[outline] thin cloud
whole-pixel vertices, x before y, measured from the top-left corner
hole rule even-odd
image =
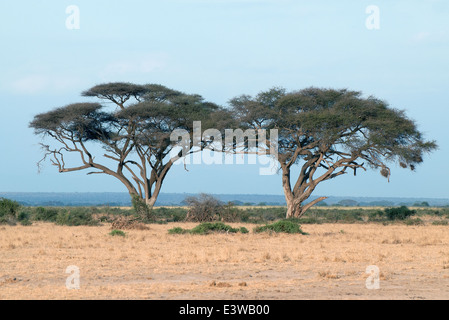
[[[73,87],[79,85],[80,82],[78,78],[74,77],[62,76],[55,75],[33,74],[29,74],[18,78],[10,83],[8,90],[15,94],[31,95],[45,93],[63,93],[73,89]]]
[[[422,31],[413,35],[411,40],[415,43],[448,43],[449,41],[449,34],[446,32],[432,32]]]
[[[165,61],[165,57],[162,55],[152,55],[134,59],[119,60],[108,63],[100,72],[100,75],[103,77],[117,75],[140,74],[150,73],[164,68],[166,64]]]

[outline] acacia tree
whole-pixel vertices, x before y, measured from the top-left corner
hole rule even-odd
[[[300,217],[311,207],[327,197],[321,197],[305,204],[319,183],[341,176],[351,171],[356,175],[357,170],[376,169],[389,180],[391,164],[398,164],[403,168],[415,169],[416,165],[423,162],[423,155],[437,148],[435,141],[426,141],[418,130],[415,122],[409,119],[403,111],[390,108],[387,103],[373,97],[363,98],[360,92],[345,90],[323,89],[313,88],[287,93],[285,89],[275,88],[261,93],[254,97],[243,95],[235,98],[230,101],[236,119],[246,128],[259,129],[278,129],[277,157],[282,175],[282,184],[287,204],[287,218]],[[300,166],[299,174],[296,178],[292,178],[292,168],[296,163]],[[270,142],[266,142],[268,151]]]
[[[160,192],[163,182],[175,161],[195,150],[191,140],[185,149],[174,155],[171,152],[175,145],[170,138],[171,133],[178,128],[192,135],[193,121],[202,121],[203,126],[213,125],[225,111],[217,105],[206,101],[200,96],[187,94],[158,85],[138,85],[126,83],[110,83],[96,86],[82,93],[83,96],[99,98],[103,103],[82,103],[72,104],[44,113],[36,115],[30,125],[38,136],[50,137],[59,146],[53,147],[46,143],[41,144],[45,152],[43,160],[50,158],[52,164],[62,173],[84,170],[92,170],[87,174],[106,174],[118,179],[127,189],[131,196],[143,200],[150,208],[154,205]],[[66,154],[77,154],[81,162],[80,166],[67,166],[66,161]],[[103,158],[95,155],[90,149],[96,144],[100,144],[104,150]],[[201,141],[200,150],[208,145],[208,141]],[[104,163],[106,159],[109,164]]]

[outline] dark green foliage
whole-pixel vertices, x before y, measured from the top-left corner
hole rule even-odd
[[[215,128],[222,130],[231,120],[228,111],[214,103],[205,101],[200,95],[182,93],[157,84],[139,85],[122,82],[116,82],[97,85],[83,92],[82,96],[99,98],[102,103],[75,103],[44,113],[36,115],[29,125],[34,129],[36,134],[51,139],[54,146],[41,143],[45,155],[38,165],[46,159],[51,158],[52,164],[58,167],[60,173],[89,170],[89,174],[107,174],[119,180],[126,188],[130,195],[137,196],[150,207],[155,204],[165,178],[173,164],[172,159],[186,156],[195,145],[186,143],[183,152],[176,155],[171,154],[175,142],[170,137],[175,130],[181,130],[183,138],[193,135],[193,121],[201,121],[202,129]],[[115,163],[111,165],[100,162],[103,157],[96,156],[90,149],[94,143],[100,145],[104,151],[104,156]],[[143,221],[149,221],[153,218],[150,212],[141,204],[135,205],[136,213]],[[77,164],[69,165],[66,154],[74,154],[79,158]],[[200,141],[201,147],[207,147],[212,141]]]
[[[404,220],[404,223],[409,226],[422,225],[424,224],[423,220],[422,220],[419,218],[411,219],[409,218]]]
[[[151,208],[138,196],[133,194],[132,199],[132,205],[136,215],[141,221],[146,222],[153,221],[154,217],[152,212],[152,208]]]
[[[296,222],[292,220],[282,220],[272,224],[263,226],[256,227],[254,230],[255,233],[266,232],[284,233],[295,234],[306,234],[301,230],[301,226]]]
[[[212,223],[205,222],[197,226],[190,230],[191,235],[192,234],[208,234],[213,232],[214,233],[236,233],[240,231],[239,229],[233,228],[230,226],[220,222]]]
[[[262,207],[263,208],[252,207],[254,208],[240,209],[239,215],[241,222],[248,222],[263,223],[266,221],[273,221],[284,218],[286,213],[286,207],[270,207],[272,208]]]
[[[374,221],[372,222],[378,221],[382,221],[384,218],[384,212],[379,210],[375,210],[377,211],[370,212],[368,215],[369,222],[370,221]]]
[[[392,208],[388,208],[384,210],[384,212],[389,221],[390,220],[404,220],[410,217],[411,216],[416,214],[416,212],[417,211],[408,209],[405,205],[400,207]]]
[[[8,199],[0,198],[0,225],[2,224],[6,224],[11,226],[16,225],[17,220],[17,216],[20,205],[18,202]]]
[[[21,210],[17,216],[17,220],[19,221],[21,225],[26,226],[32,225],[31,219],[31,215],[30,212],[24,211],[26,210]]]
[[[237,231],[244,234],[249,233],[249,230],[248,229],[244,227],[240,227],[238,230],[240,231]]]
[[[92,214],[88,211],[81,208],[71,208],[62,211],[57,214],[56,218],[55,223],[59,225],[74,226],[93,226],[98,225],[98,221],[92,218]]]
[[[32,225],[32,222],[30,220],[26,219],[25,220],[21,220],[20,223],[22,226],[28,226]]]
[[[0,218],[3,217],[16,217],[18,211],[21,205],[17,202],[9,199],[0,198]]]
[[[154,208],[153,211],[154,216],[156,220],[156,221],[167,222],[177,222],[184,221],[186,218],[187,214],[187,210],[183,208],[169,208],[162,207],[158,208]]]
[[[301,224],[321,224],[326,221],[323,220],[325,219],[319,219],[315,217],[309,217],[311,218],[305,217],[303,217],[298,220]],[[295,218],[291,218],[289,219],[293,219]]]
[[[180,227],[174,227],[176,228],[169,229],[168,232],[170,234],[184,234],[189,233],[189,230],[184,229]]]
[[[442,220],[438,221],[434,221],[433,220],[432,225],[436,225],[447,226],[449,224],[447,220]]]
[[[248,233],[249,231],[244,227],[236,228],[232,228],[232,227],[221,222],[209,223],[211,222],[204,222],[190,230],[183,229],[179,227],[174,228],[169,230],[169,234],[186,234],[201,235],[205,235],[213,233]]]
[[[114,100],[120,103],[124,103],[125,102],[132,97],[136,98],[145,94],[148,90],[145,86],[137,85],[130,83],[117,82],[115,83],[110,83],[97,85],[88,90],[84,91],[81,95],[88,97],[96,97],[110,100]]]
[[[28,220],[30,219],[30,213],[23,210],[17,215],[17,218],[19,221]]]
[[[126,233],[120,230],[113,230],[108,234],[112,236],[116,236],[125,237],[126,235]]]
[[[235,120],[247,129],[277,129],[279,138],[276,145],[278,149],[278,160],[281,166],[284,190],[287,199],[295,199],[288,202],[287,217],[300,217],[311,207],[306,205],[297,205],[300,199],[302,204],[312,195],[317,184],[351,172],[355,175],[360,171],[369,168],[379,170],[384,177],[390,178],[390,164],[399,164],[403,168],[414,170],[417,165],[423,162],[424,155],[437,149],[436,141],[426,141],[414,121],[409,119],[403,111],[391,108],[386,102],[371,96],[366,98],[360,92],[347,90],[325,89],[311,87],[301,90],[287,93],[285,89],[275,88],[260,93],[254,97],[244,95],[234,98],[230,102]],[[294,164],[301,164],[297,181],[291,181],[291,169]]]
[[[38,208],[34,208],[32,215],[32,219],[36,221],[55,222],[56,222],[58,216],[59,210],[56,208],[52,208],[36,207]]]
[[[111,137],[107,127],[110,123],[115,121],[111,115],[100,111],[103,106],[97,103],[77,103],[61,107],[46,113],[38,114],[30,124],[31,128],[35,129],[35,133],[44,135],[49,134],[62,133],[66,135],[73,135],[74,138],[81,141],[97,140]]]
[[[224,222],[236,222],[240,220],[239,214],[240,210],[234,206],[234,203],[230,202],[226,203],[228,204],[222,205],[219,215],[220,215],[220,220]]]

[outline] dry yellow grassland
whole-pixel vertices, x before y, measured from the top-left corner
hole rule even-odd
[[[308,235],[268,234],[253,234],[169,235],[168,230],[175,227],[192,228],[197,224],[173,223],[162,225],[151,225],[149,230],[126,230],[126,237],[110,236],[110,225],[91,227],[68,227],[45,223],[35,223],[31,226],[0,226],[0,299],[228,299],[267,299],[271,300],[310,299],[449,299],[449,226],[418,226],[367,224],[337,224],[303,225],[303,229]],[[66,286],[66,268],[73,265],[80,269],[80,290],[69,290]],[[368,289],[365,282],[368,276],[365,269],[372,264],[379,268],[379,289]],[[235,223],[234,227],[244,226],[252,231],[253,224]]]

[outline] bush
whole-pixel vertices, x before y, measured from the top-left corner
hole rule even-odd
[[[187,197],[184,201],[188,204],[189,208],[188,213],[187,211],[186,221],[197,222],[210,222],[218,220],[220,213],[223,209],[223,204],[219,200],[212,196],[207,194],[201,194],[197,197]]]
[[[384,212],[379,210],[376,211],[372,212],[371,211],[368,215],[368,220],[371,221],[381,221],[384,215]]]
[[[236,208],[233,202],[229,202],[225,205],[222,205],[219,214],[221,221],[226,222],[236,222],[240,220],[239,214],[240,210]]]
[[[239,232],[244,234],[249,233],[249,230],[248,229],[244,227],[240,227],[239,230]]]
[[[289,220],[282,220],[272,224],[258,227],[254,229],[254,232],[258,233],[263,232],[274,232],[278,233],[301,234],[305,234],[301,229],[301,227],[297,222]]]
[[[30,220],[26,219],[25,220],[21,220],[20,223],[22,226],[28,226],[32,225],[32,222]]]
[[[322,222],[322,221],[315,217],[312,217],[308,218],[302,218],[298,221],[300,221],[300,223],[305,224],[321,224]]]
[[[152,209],[138,196],[133,196],[132,199],[132,204],[135,213],[140,220],[146,222],[153,221],[154,219],[153,212],[152,214]]]
[[[0,198],[0,224],[16,225],[17,219],[17,214],[19,207],[20,209],[20,205],[18,202],[11,200],[3,198]]]
[[[59,225],[74,226],[80,226],[82,225],[87,226],[91,226],[98,225],[98,221],[93,218],[91,213],[81,208],[73,208],[66,211],[61,212],[56,216],[55,223]]]
[[[37,207],[38,208],[34,208],[32,215],[33,220],[38,221],[52,222],[56,222],[56,220],[58,216],[59,211],[55,208],[51,208]]]
[[[167,233],[172,234],[184,234],[189,233],[189,230],[184,229],[179,227],[176,227],[167,231],[169,232]]]
[[[385,215],[386,215],[389,220],[404,220],[417,213],[415,212],[417,211],[408,209],[405,205],[400,207],[394,208],[388,208],[384,210]]]
[[[126,236],[125,232],[124,232],[120,230],[112,230],[109,234],[109,235],[114,236],[119,236],[124,237]]]
[[[30,220],[30,213],[23,210],[17,215],[17,218],[21,225],[26,226],[32,225],[32,222]]]
[[[416,225],[423,225],[424,223],[421,219],[417,218],[415,219],[408,219],[404,220],[404,223],[409,226]]]
[[[0,198],[0,217],[16,217],[19,207],[20,209],[20,205],[18,202],[11,200],[3,198]]]
[[[220,222],[216,222],[218,223],[203,223],[197,226],[191,230],[190,231],[191,234],[208,234],[212,232],[227,233],[236,233],[240,231],[239,229],[233,228],[230,226]]]
[[[161,208],[157,208],[153,209],[153,211],[154,217],[160,221],[165,222],[178,222],[186,220],[187,210],[183,208],[171,208],[159,207]]]
[[[273,221],[285,218],[286,214],[286,207],[280,207],[274,208],[276,207],[266,208],[258,208],[254,207],[252,208],[248,208],[244,210],[239,213],[240,220],[244,222],[249,222],[262,223],[268,221]]]
[[[212,223],[206,222],[197,226],[190,230],[183,229],[179,227],[174,228],[169,230],[169,234],[187,234],[204,235],[212,233],[250,233],[245,227],[236,228],[232,228],[232,227],[221,222]]]

